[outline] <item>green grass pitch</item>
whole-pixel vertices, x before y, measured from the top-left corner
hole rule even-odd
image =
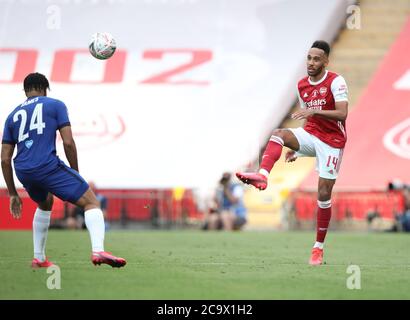
[[[95,267],[90,263],[90,243],[88,233],[83,231],[49,231],[47,255],[61,268],[61,289],[49,290],[46,285],[49,274],[43,269],[32,270],[29,266],[32,255],[32,232],[4,231],[0,233],[0,299],[270,299],[410,299],[410,234],[329,233],[325,249],[325,265],[311,268],[307,263],[314,238],[314,232],[234,232],[230,233],[191,231],[111,231],[106,234],[106,250],[128,259],[128,264],[122,269],[113,269],[106,265]],[[347,290],[346,283],[348,277],[347,268],[350,264],[359,265],[361,273],[361,290]]]

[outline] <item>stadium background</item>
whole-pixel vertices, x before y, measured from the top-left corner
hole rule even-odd
[[[401,193],[386,192],[388,183],[396,179],[409,184],[410,98],[410,1],[333,1],[321,0],[303,1],[229,0],[49,1],[0,0],[0,123],[4,123],[7,114],[24,99],[22,81],[28,72],[43,72],[51,81],[51,96],[63,100],[68,106],[78,148],[81,174],[89,181],[94,181],[102,193],[108,197],[107,220],[120,227],[142,225],[151,227],[155,215],[157,227],[198,227],[202,219],[210,196],[222,172],[257,168],[261,151],[273,129],[282,126],[299,126],[288,117],[296,105],[296,81],[305,74],[305,54],[312,42],[320,38],[333,43],[329,69],[344,75],[349,88],[348,141],[334,198],[332,228],[349,229],[367,229],[367,213],[377,211],[381,215],[375,228],[388,228],[404,204]],[[301,159],[285,166],[281,158],[270,177],[269,187],[264,193],[246,188],[245,203],[249,210],[248,229],[314,229],[316,175],[314,171],[314,159]],[[8,213],[8,201],[4,182],[0,181],[0,229],[30,229],[35,204],[25,195],[23,221],[14,221]],[[87,47],[91,35],[99,30],[112,33],[119,45],[113,58],[105,62],[96,60],[89,55]],[[53,216],[54,221],[64,218],[67,205],[56,200]],[[64,159],[60,144],[59,155]]]

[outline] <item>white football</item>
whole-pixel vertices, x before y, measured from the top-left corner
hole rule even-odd
[[[103,60],[110,58],[115,52],[116,48],[116,44],[115,40],[111,34],[104,32],[98,32],[93,35],[89,45],[89,50],[92,56],[98,59]]]

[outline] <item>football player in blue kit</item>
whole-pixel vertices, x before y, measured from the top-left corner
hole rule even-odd
[[[4,177],[10,197],[10,211],[14,218],[20,219],[22,209],[22,202],[17,192],[14,181],[11,161],[16,144],[17,146],[17,153],[14,159],[14,167],[17,178],[22,184],[32,200],[38,204],[33,221],[33,231],[34,257],[32,261],[32,268],[47,267],[52,265],[45,254],[45,249],[54,195],[61,199],[82,207],[85,212],[85,223],[90,235],[92,247],[91,261],[95,265],[104,263],[114,267],[123,267],[126,263],[125,259],[114,256],[104,250],[104,239],[105,231],[104,218],[98,201],[87,183],[79,174],[76,146],[72,134],[67,108],[63,102],[46,96],[49,89],[49,83],[46,77],[39,73],[31,73],[24,80],[24,91],[28,99],[13,110],[8,117],[5,123],[2,141],[1,158],[1,164]],[[56,155],[56,130],[60,132],[66,157],[71,167],[69,167]]]

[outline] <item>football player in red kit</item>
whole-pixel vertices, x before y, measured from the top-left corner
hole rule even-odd
[[[309,264],[314,265],[319,265],[323,263],[323,246],[331,215],[331,193],[338,174],[347,137],[345,123],[348,113],[347,85],[343,77],[326,69],[329,61],[330,46],[327,42],[319,40],[314,42],[307,54],[307,76],[298,81],[298,97],[301,110],[291,115],[293,119],[304,121],[304,126],[293,129],[275,129],[264,152],[258,173],[247,173],[237,172],[237,176],[240,180],[261,190],[266,189],[268,176],[276,161],[280,158],[284,145],[292,150],[287,152],[285,161],[291,162],[302,156],[316,157],[316,169],[319,173],[318,192],[317,229],[316,241],[313,247]]]

